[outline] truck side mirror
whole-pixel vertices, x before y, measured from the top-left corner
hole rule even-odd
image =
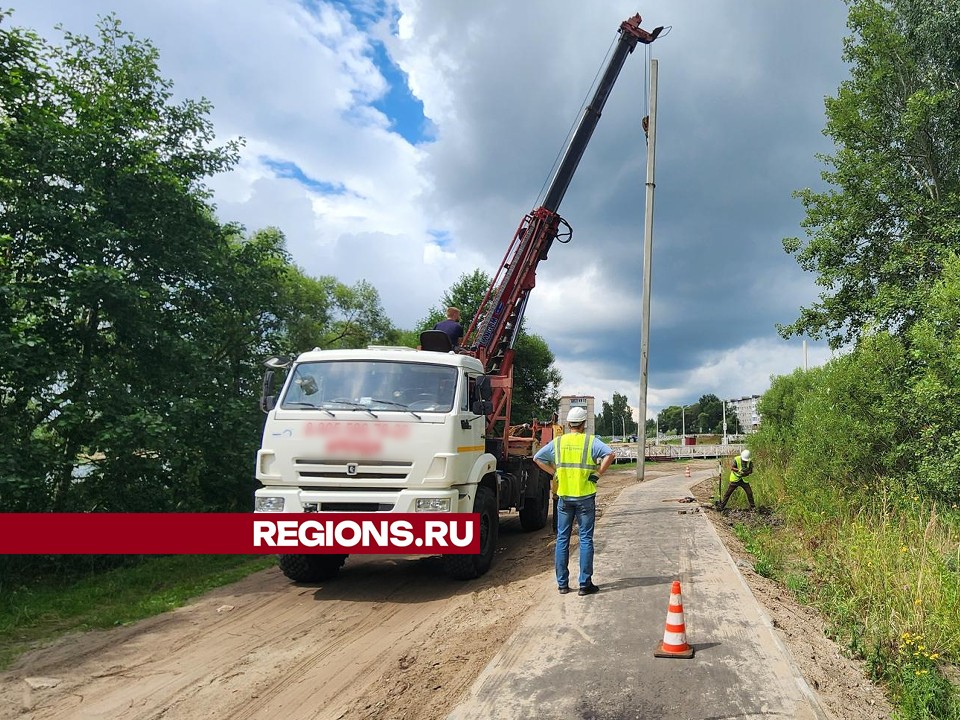
[[[288,369],[293,362],[293,358],[288,355],[269,356],[263,363],[267,369],[264,374],[260,402],[261,410],[265,413],[270,412],[276,405],[277,398],[273,391],[273,384],[275,371]]]
[[[479,399],[473,402],[471,406],[471,411],[476,415],[487,415],[493,411],[493,405],[492,401]]]
[[[489,376],[483,375],[485,376],[479,376],[476,381],[476,389],[479,396],[482,400],[487,401],[491,400],[492,396],[492,387]]]
[[[260,402],[261,410],[265,413],[269,412],[275,407],[276,401],[276,397],[273,393],[273,386],[274,372],[271,368],[264,373]]]
[[[285,355],[280,356],[271,356],[264,361],[264,365],[268,368],[273,369],[286,369],[292,364],[292,357]]]

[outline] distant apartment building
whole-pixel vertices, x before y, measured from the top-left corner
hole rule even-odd
[[[741,425],[746,433],[752,433],[758,430],[761,418],[757,408],[761,395],[753,395],[737,399],[728,400],[727,404],[733,407],[736,415]]]
[[[565,425],[567,415],[572,407],[583,407],[587,413],[587,422],[585,428],[586,434],[593,434],[595,431],[595,405],[593,396],[560,396],[559,409],[558,413],[560,422]]]

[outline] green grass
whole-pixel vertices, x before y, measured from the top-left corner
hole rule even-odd
[[[754,570],[761,576],[773,579],[779,574],[784,560],[780,557],[782,550],[777,543],[771,542],[771,530],[765,527],[751,528],[738,522],[733,529],[734,533],[744,544],[745,548],[754,558]]]
[[[20,654],[34,645],[71,632],[122,625],[179,607],[210,589],[231,583],[276,563],[272,556],[194,555],[146,556],[138,564],[71,577],[64,573],[18,582],[8,576],[0,584],[0,669],[6,668]]]
[[[843,496],[823,487],[809,487],[802,483],[791,488],[760,473],[754,486],[777,512],[763,523],[738,524],[734,530],[754,559],[755,570],[790,589],[800,601],[817,606],[829,622],[828,634],[855,656],[866,661],[875,680],[887,689],[899,720],[960,719],[960,688],[956,683],[960,659],[960,515],[955,507],[942,508],[917,498],[884,493],[868,497]]]

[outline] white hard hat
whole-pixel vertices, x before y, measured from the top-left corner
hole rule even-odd
[[[746,462],[749,462],[751,459],[751,453],[749,449],[744,449],[740,454],[741,459]]]
[[[587,418],[587,411],[582,407],[573,407],[568,413],[567,418],[567,422],[571,424],[578,424],[586,422]]]

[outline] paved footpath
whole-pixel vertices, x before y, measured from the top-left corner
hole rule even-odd
[[[691,478],[675,474],[628,487],[604,512],[597,525],[594,580],[602,590],[594,596],[560,595],[554,586],[544,588],[532,611],[476,680],[466,700],[449,715],[450,720],[485,719],[570,719],[613,720],[640,718],[673,719],[776,718],[828,720],[830,716],[803,679],[790,654],[747,585],[708,518],[696,510],[697,503],[663,502],[689,495],[691,486],[711,476],[712,472],[695,472]],[[686,640],[696,651],[692,659],[653,657],[663,640],[673,580],[680,580]],[[571,553],[571,578],[576,581],[578,562],[575,547]]]

